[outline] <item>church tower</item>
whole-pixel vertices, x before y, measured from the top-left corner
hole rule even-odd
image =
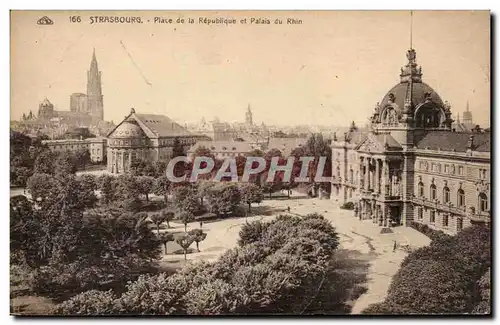
[[[248,126],[252,126],[253,124],[253,119],[251,109],[249,104],[247,108],[247,111],[245,115],[245,122]]]
[[[94,49],[91,62],[89,71],[87,73],[87,112],[88,114],[101,120],[103,120],[103,98],[101,86],[101,71],[98,70],[98,65],[95,54],[95,47]]]
[[[467,111],[463,112],[463,117],[462,122],[465,124],[473,124],[472,115],[472,114],[469,109],[469,101],[467,101],[466,106],[466,110]]]

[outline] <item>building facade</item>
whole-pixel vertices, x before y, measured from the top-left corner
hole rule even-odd
[[[114,174],[122,174],[128,172],[133,161],[137,159],[153,161],[167,161],[171,160],[174,144],[177,138],[185,152],[198,141],[209,140],[207,136],[193,134],[166,116],[162,115],[146,114],[137,114],[132,107],[130,114],[111,131],[107,136],[107,171]]]
[[[400,82],[390,90],[376,106],[372,115],[370,130],[362,132],[352,129],[339,139],[335,138],[332,144],[332,198],[340,203],[351,202],[355,204],[355,215],[361,219],[371,219],[380,226],[407,225],[412,221],[423,223],[448,233],[455,233],[475,222],[490,222],[490,133],[467,133],[455,132],[452,128],[451,107],[429,86],[422,81],[422,69],[416,64],[416,52],[411,48],[407,53],[408,64],[401,69]]]
[[[247,142],[239,141],[198,141],[187,151],[188,157],[192,158],[198,148],[205,148],[209,150],[213,155],[216,159],[223,159],[231,157],[245,156],[253,150],[254,148],[251,143]]]
[[[91,161],[95,163],[99,163],[105,161],[106,157],[106,138],[88,138],[86,139],[73,139],[51,140],[45,140],[41,142],[46,145],[47,145],[50,150],[54,152],[75,152],[81,150],[88,150],[90,154]]]

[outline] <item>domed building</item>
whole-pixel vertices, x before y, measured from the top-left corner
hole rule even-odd
[[[466,226],[479,222],[490,222],[490,133],[459,133],[452,130],[451,105],[442,99],[436,91],[422,80],[422,69],[417,65],[415,49],[407,51],[407,64],[401,69],[399,82],[388,91],[376,105],[370,119],[370,131],[360,132],[353,127],[342,138],[332,141],[332,199],[340,203],[353,202],[355,207],[354,214],[358,219],[369,219],[383,227],[402,225],[408,226],[412,222],[423,223],[447,233],[456,233]]]
[[[166,161],[170,160],[175,138],[179,139],[186,152],[197,141],[209,139],[206,136],[193,134],[166,116],[162,115],[146,114],[137,114],[132,107],[130,114],[111,131],[107,136],[107,168],[108,172],[115,174],[127,173],[133,161],[137,159],[153,161],[163,160]]]

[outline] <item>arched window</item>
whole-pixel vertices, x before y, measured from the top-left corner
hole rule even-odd
[[[433,183],[430,187],[430,198],[433,200],[435,200],[437,196],[436,195],[436,187]]]
[[[448,203],[450,200],[450,191],[448,187],[444,187],[443,192],[443,203]]]
[[[480,193],[479,196],[479,205],[480,211],[482,211],[483,212],[488,210],[488,199],[485,193]]]
[[[419,197],[423,197],[424,195],[424,184],[421,182],[419,182],[418,185],[418,195]]]
[[[465,194],[463,190],[461,189],[459,189],[457,193],[457,206],[460,207],[464,207],[465,205]]]

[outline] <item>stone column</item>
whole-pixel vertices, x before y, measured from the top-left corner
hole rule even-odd
[[[383,167],[382,171],[383,173],[382,177],[383,187],[383,191],[384,195],[388,195],[388,186],[390,182],[389,177],[389,161],[385,159],[383,161]]]
[[[126,172],[125,167],[125,152],[126,151],[122,150],[121,155],[122,171],[124,173]]]
[[[376,159],[376,180],[375,191],[378,193],[380,193],[380,160],[378,159]]]
[[[128,170],[130,171],[132,160],[132,150],[129,150],[128,155]]]
[[[365,181],[365,190],[369,190],[370,186],[369,181],[369,158],[365,158],[365,173],[364,177]]]
[[[362,181],[364,176],[363,175],[363,158],[361,155],[359,158],[359,167],[358,182],[358,191],[361,191],[363,186],[364,186],[363,181]]]

